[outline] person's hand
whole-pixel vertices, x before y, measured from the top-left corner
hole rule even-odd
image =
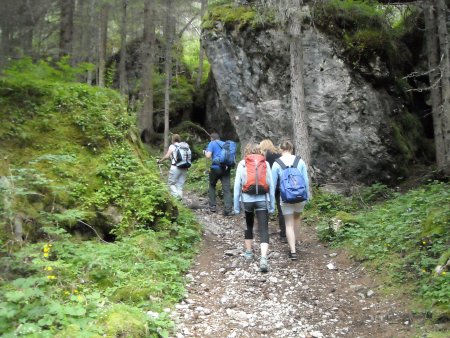
[[[206,155],[206,150],[202,150],[203,155]]]

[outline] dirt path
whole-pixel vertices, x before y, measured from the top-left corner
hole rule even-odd
[[[287,245],[279,241],[277,234],[277,223],[271,219],[270,226],[271,237],[269,260],[269,272],[264,274],[259,271],[259,253],[252,263],[246,262],[242,256],[244,220],[243,216],[224,217],[220,214],[212,214],[204,210],[196,210],[197,218],[204,226],[204,231],[202,247],[196,262],[187,277],[191,280],[187,288],[188,295],[176,308],[177,337],[347,337],[412,337],[409,317],[400,311],[402,306],[393,299],[386,300],[379,294],[377,286],[361,267],[349,260],[345,253],[327,248],[316,239],[313,228],[305,227],[301,229],[297,244],[299,261],[287,260]],[[259,242],[255,242],[255,249],[259,248]]]

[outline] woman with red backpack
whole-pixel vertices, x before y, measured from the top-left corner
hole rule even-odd
[[[272,181],[272,176],[269,163],[265,159],[258,144],[248,143],[244,150],[244,159],[240,161],[237,167],[234,188],[234,212],[239,215],[242,203],[245,214],[246,226],[244,241],[245,249],[244,258],[249,261],[253,260],[253,230],[255,214],[258,222],[260,237],[260,248],[261,252],[260,263],[260,268],[261,272],[268,272],[268,266],[267,258],[269,243],[268,220],[268,214],[274,212],[275,206],[275,190]]]

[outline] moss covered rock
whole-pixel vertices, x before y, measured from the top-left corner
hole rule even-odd
[[[67,68],[54,69],[45,63],[34,64],[29,60],[22,60],[13,65],[0,79],[0,140],[2,144],[0,151],[1,200],[0,207],[4,228],[1,232],[3,239],[13,238],[10,225],[16,214],[24,214],[23,235],[32,240],[42,235],[41,229],[51,227],[62,227],[69,231],[91,236],[122,235],[134,229],[155,227],[159,219],[165,217],[167,211],[174,209],[165,185],[160,178],[154,161],[150,161],[148,155],[135,136],[134,119],[127,111],[125,102],[117,92],[70,81]],[[114,221],[107,215],[114,208]]]

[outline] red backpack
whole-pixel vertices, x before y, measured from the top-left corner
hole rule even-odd
[[[265,194],[269,191],[269,187],[266,181],[267,166],[265,158],[263,155],[255,154],[251,154],[245,157],[245,172],[246,176],[243,177],[243,187],[242,192],[253,195],[261,195]]]

